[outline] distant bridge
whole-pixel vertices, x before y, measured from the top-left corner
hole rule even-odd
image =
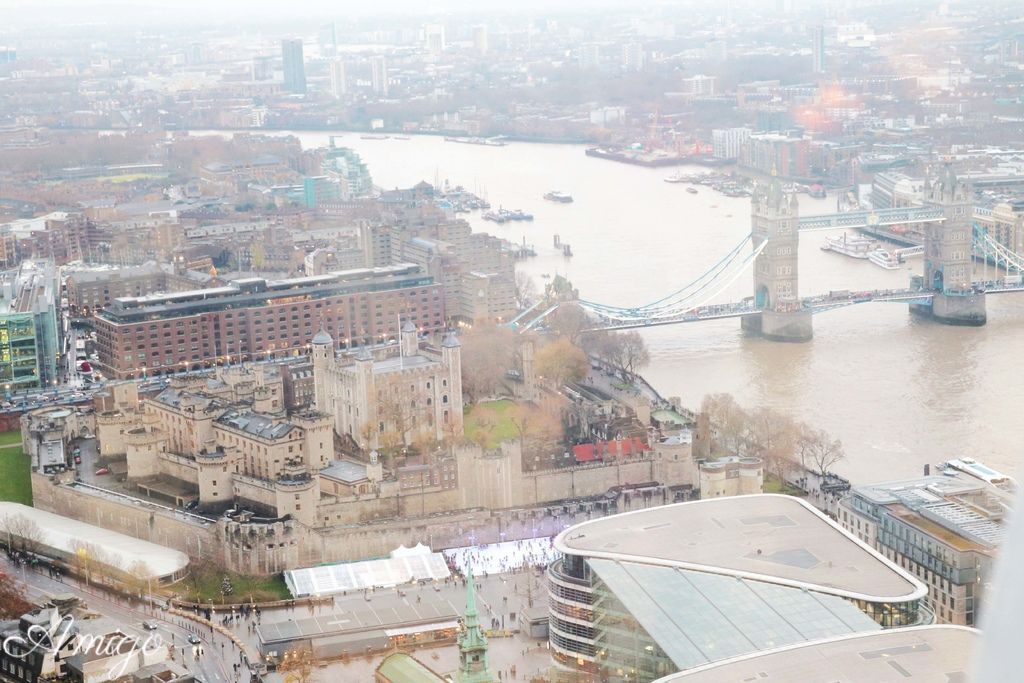
[[[844,228],[849,229],[869,228],[913,224],[940,222],[946,220],[942,208],[930,207],[903,207],[897,208],[870,210],[862,210],[830,214],[805,216],[798,218],[800,232],[820,231]]]

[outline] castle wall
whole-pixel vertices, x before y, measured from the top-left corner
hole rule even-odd
[[[194,558],[204,558],[219,562],[223,561],[222,544],[218,538],[215,523],[201,523],[197,518],[151,504],[134,504],[133,499],[87,493],[84,488],[56,485],[49,476],[32,473],[33,502],[35,507],[181,551]]]

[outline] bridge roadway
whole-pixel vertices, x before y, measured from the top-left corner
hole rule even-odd
[[[862,210],[830,214],[804,216],[798,217],[800,232],[843,228],[850,229],[945,221],[945,217],[941,208],[929,207],[902,207],[873,210]]]
[[[605,318],[601,323],[584,331],[613,330],[623,330],[748,316],[760,313],[762,309],[758,308],[751,297],[739,302],[703,306],[672,317],[629,320],[613,320]],[[851,292],[838,292],[802,298],[799,310],[808,311],[815,314],[863,303],[881,302],[925,304],[933,298],[935,292],[908,288]],[[1024,291],[1024,284],[1010,281],[990,281],[975,283],[973,292],[995,294]]]

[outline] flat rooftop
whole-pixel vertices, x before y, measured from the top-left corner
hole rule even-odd
[[[702,500],[631,512],[584,522],[562,532],[554,541],[556,549],[566,554],[732,575],[872,601],[906,601],[926,595],[925,585],[840,528],[803,500],[791,496],[763,494]]]
[[[424,599],[417,603],[412,596],[401,596],[390,593],[373,593],[367,601],[361,594],[350,600],[340,601],[345,607],[312,616],[294,616],[307,612],[303,609],[292,612],[264,612],[257,630],[260,639],[264,644],[285,643],[299,639],[320,638],[355,632],[384,631],[412,626],[431,625],[457,626],[457,621],[460,615],[459,609],[447,599],[430,593],[423,594]]]
[[[93,559],[125,571],[134,572],[140,563],[145,565],[154,578],[170,576],[188,566],[189,558],[182,552],[123,534],[39,509],[11,502],[0,502],[0,519],[22,516],[36,523],[40,530],[40,544],[69,556],[73,556],[83,543],[102,550],[103,556]]]
[[[831,683],[877,683],[881,681],[905,681],[909,683],[967,683],[972,650],[979,644],[981,632],[963,627],[944,625],[891,630],[815,642],[736,658],[664,677],[656,683],[720,683],[724,681],[756,681],[760,683],[803,681],[827,681]]]

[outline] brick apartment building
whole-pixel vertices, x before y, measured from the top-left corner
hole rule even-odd
[[[343,346],[357,346],[399,336],[399,320],[410,320],[424,333],[441,331],[445,326],[445,304],[442,286],[412,263],[276,281],[254,278],[231,281],[227,286],[167,294],[120,298],[95,316],[100,371],[113,380],[179,372],[218,364],[228,360],[296,357],[307,352],[311,340],[321,325]]]

